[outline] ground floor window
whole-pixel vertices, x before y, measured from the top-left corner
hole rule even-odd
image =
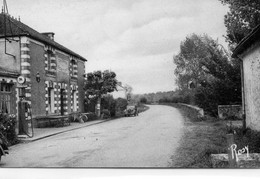
[[[54,99],[54,89],[52,88],[48,88],[48,105],[49,113],[54,113],[55,112],[54,108],[55,104]]]
[[[11,94],[12,84],[4,83],[0,83],[0,113],[10,113],[11,99]]]
[[[76,112],[77,110],[77,103],[76,90],[73,90],[72,93],[73,100],[72,98],[73,104],[73,111]]]

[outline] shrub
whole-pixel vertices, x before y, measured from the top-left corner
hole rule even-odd
[[[74,112],[70,114],[69,113],[69,118],[70,122],[79,122],[79,118],[78,120],[79,116],[79,113],[78,112]]]
[[[116,101],[116,106],[117,112],[121,113],[123,111],[126,109],[128,103],[126,99],[122,98],[117,98]]]
[[[110,118],[111,116],[111,115],[108,109],[104,109],[103,111],[102,109],[103,118],[106,119]]]
[[[147,103],[147,99],[144,97],[143,96],[140,100],[140,102],[146,104]]]
[[[249,146],[250,153],[260,153],[260,133],[259,131],[255,131],[248,128],[245,132],[242,128],[234,127],[233,129],[235,132],[235,143],[236,143],[238,147],[236,148],[242,148],[246,146]]]
[[[94,113],[88,113],[86,114],[88,118],[88,121],[92,120],[96,120],[98,118],[96,114]]]
[[[16,120],[16,116],[11,114],[0,113],[0,131],[7,139],[10,144],[14,144],[17,143],[18,139],[17,141],[17,136],[15,130]]]

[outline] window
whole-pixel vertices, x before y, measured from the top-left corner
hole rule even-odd
[[[2,83],[0,83],[0,112],[3,113],[10,113],[11,99],[11,94],[12,84]]]
[[[1,86],[0,89],[1,92],[11,92],[11,86],[13,85],[5,83],[1,83],[0,86]]]
[[[76,90],[74,90],[73,89],[72,94],[73,100],[72,98],[73,104],[73,112],[76,112],[77,110],[77,101],[76,94]]]
[[[56,61],[54,53],[50,50],[47,50],[46,55],[47,68],[46,69],[48,74],[52,75],[56,75]]]
[[[54,109],[54,89],[52,88],[48,88],[48,105],[49,113],[54,113],[55,112]]]
[[[78,71],[77,68],[77,62],[74,60],[72,60],[71,63],[71,74],[72,78],[77,78]]]
[[[48,69],[50,72],[51,68],[51,56],[52,52],[48,50],[47,53],[47,63]]]

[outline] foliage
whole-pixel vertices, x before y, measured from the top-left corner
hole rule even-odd
[[[108,109],[104,109],[102,110],[103,118],[103,119],[107,119],[111,117],[110,111]]]
[[[17,136],[15,131],[16,119],[15,115],[3,113],[0,113],[0,131],[7,139],[10,144],[14,144],[17,143]]]
[[[144,97],[143,96],[140,100],[140,102],[146,104],[147,103],[147,99]]]
[[[235,132],[236,130],[235,139],[235,143],[237,144],[238,148],[242,148],[246,146],[249,146],[249,149],[251,153],[260,153],[260,133],[259,131],[255,131],[248,128],[245,132],[242,128],[234,128]]]
[[[88,121],[95,120],[97,119],[97,115],[96,114],[91,112],[92,113],[88,113],[86,114],[88,118]]]
[[[215,118],[209,118],[201,120],[201,119],[197,117],[198,112],[195,110],[186,106],[178,104],[168,103],[167,105],[174,107],[179,109],[184,119],[183,137],[177,150],[179,151],[177,155],[172,156],[173,166],[171,167],[180,168],[212,168],[211,155],[212,154],[225,153],[227,149],[226,148],[226,135],[225,126],[222,121],[219,121]]]
[[[110,93],[117,89],[116,86],[117,84],[116,75],[115,73],[111,71],[105,70],[104,72],[98,71],[92,73],[88,73],[87,76],[85,85],[85,89],[88,98],[96,97],[100,97],[105,94]]]
[[[98,108],[98,106],[101,102],[101,100],[102,96],[117,90],[116,86],[117,86],[116,74],[115,73],[111,71],[105,70],[104,72],[98,71],[96,71],[92,73],[88,73],[86,79],[84,88],[86,92],[86,96],[88,100],[87,103],[88,103],[92,102],[89,100],[93,99],[95,100],[97,105],[95,109],[95,110],[99,118],[100,116],[100,108]]]
[[[217,105],[224,104],[229,104],[240,103],[241,99],[241,90],[240,67],[238,62],[229,58],[228,52],[215,40],[205,34],[201,36],[200,35],[192,34],[185,39],[181,44],[179,53],[174,58],[174,62],[176,65],[175,74],[178,80],[176,80],[182,95],[190,98],[185,100],[187,102],[194,103],[201,107],[212,114],[217,115]],[[195,84],[193,89],[189,89],[189,83],[191,82]]]
[[[101,105],[104,112],[104,109],[108,110],[110,114],[108,114],[112,116],[110,117],[114,117],[116,112],[116,100],[112,97],[114,96],[107,94],[109,95],[105,95],[102,99],[101,102]]]
[[[89,98],[91,99],[86,99],[85,101],[85,105],[84,105],[86,113],[87,112],[95,112],[96,98]]]
[[[188,83],[194,80],[195,84],[205,86],[209,82],[213,81],[215,78],[220,79],[224,79],[228,77],[228,72],[232,70],[232,65],[228,58],[224,49],[218,43],[218,42],[206,35],[199,36],[201,35],[192,34],[191,36],[186,37],[186,39],[182,42],[180,46],[180,50],[179,54],[174,57],[174,62],[176,65],[175,74],[177,77],[177,83],[180,89],[184,90],[188,89]]]
[[[228,5],[229,9],[229,11],[225,16],[224,22],[227,29],[227,31],[226,40],[229,42],[231,50],[234,49],[235,45],[239,43],[250,31],[260,23],[260,1],[258,0],[220,0],[223,5]]]
[[[127,100],[123,98],[117,98],[116,101],[116,107],[117,111],[124,111],[126,108],[128,104]]]
[[[137,102],[141,102],[141,99],[144,98],[146,99],[146,104],[154,103],[158,103],[160,101],[158,100],[165,99],[171,99],[177,95],[178,93],[178,91],[169,91],[165,92],[162,92],[150,93],[135,95],[133,95],[133,99],[137,104]]]

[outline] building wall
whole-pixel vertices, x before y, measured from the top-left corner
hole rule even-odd
[[[32,113],[33,117],[38,116],[54,114],[61,114],[61,91],[64,97],[63,99],[64,113],[65,115],[73,112],[72,90],[76,90],[77,102],[77,111],[83,111],[84,95],[83,87],[84,82],[84,78],[83,76],[85,72],[84,66],[84,62],[65,53],[44,44],[38,42],[31,39],[27,39],[28,45],[29,50],[30,68],[27,68],[30,74],[29,78],[26,101],[27,99],[32,105]],[[48,104],[48,88],[54,88],[54,113],[50,112]],[[52,50],[53,54],[51,58],[51,68],[54,69],[51,73],[47,66],[48,62],[46,54],[48,50]],[[77,65],[73,65],[76,70],[76,74],[73,79],[71,73],[72,67],[70,63],[72,59],[75,60]],[[40,83],[36,81],[36,74],[39,73],[41,79]],[[79,96],[82,97],[80,100]]]
[[[8,53],[14,54],[16,58],[4,54],[4,41],[0,39],[0,67],[4,68],[10,71],[16,71],[26,78],[26,83],[28,87],[26,89],[26,99],[32,108],[32,117],[48,115],[52,114],[48,110],[48,88],[51,84],[54,91],[54,96],[55,105],[53,114],[60,114],[61,110],[61,104],[60,99],[61,95],[61,91],[63,88],[64,100],[64,113],[65,115],[73,112],[72,90],[76,91],[76,104],[78,112],[83,112],[84,106],[84,78],[83,76],[85,72],[84,64],[81,60],[47,45],[27,37],[21,37],[19,41],[6,44]],[[53,50],[53,55],[51,58],[51,67],[56,72],[54,75],[46,72],[46,54],[47,50]],[[12,108],[12,113],[17,113],[18,91],[16,88],[12,93],[13,99],[15,102]],[[36,76],[38,72],[41,78],[40,82],[36,82]],[[14,89],[16,86],[16,79],[12,79],[14,83]],[[74,65],[70,65],[72,60],[76,62]],[[74,75],[71,73],[74,69]]]
[[[80,112],[84,112],[84,102],[85,96],[84,85],[84,81],[85,67],[85,63],[83,61],[79,61],[78,64],[78,81],[79,93],[78,102],[79,106],[79,110]]]
[[[259,119],[260,113],[260,62],[260,47],[259,45],[251,48],[245,53],[243,55],[242,60],[243,58],[244,74],[244,80],[245,100],[246,120],[246,124],[249,128],[260,131],[260,117]]]
[[[7,53],[11,54],[15,56],[15,58],[9,55],[5,54],[5,44],[4,39],[0,39],[0,67],[3,68],[4,68],[10,71],[20,72],[20,46],[19,42],[13,41],[11,43],[7,42],[7,47],[6,49]],[[16,40],[19,40],[17,37]]]
[[[29,47],[30,51],[30,72],[31,82],[29,86],[31,87],[31,97],[26,100],[31,100],[32,108],[32,113],[33,117],[37,115],[46,115],[45,108],[45,84],[46,78],[45,71],[44,50],[44,46],[40,45],[35,42],[30,41]],[[36,74],[39,73],[41,79],[39,83],[36,80]]]

